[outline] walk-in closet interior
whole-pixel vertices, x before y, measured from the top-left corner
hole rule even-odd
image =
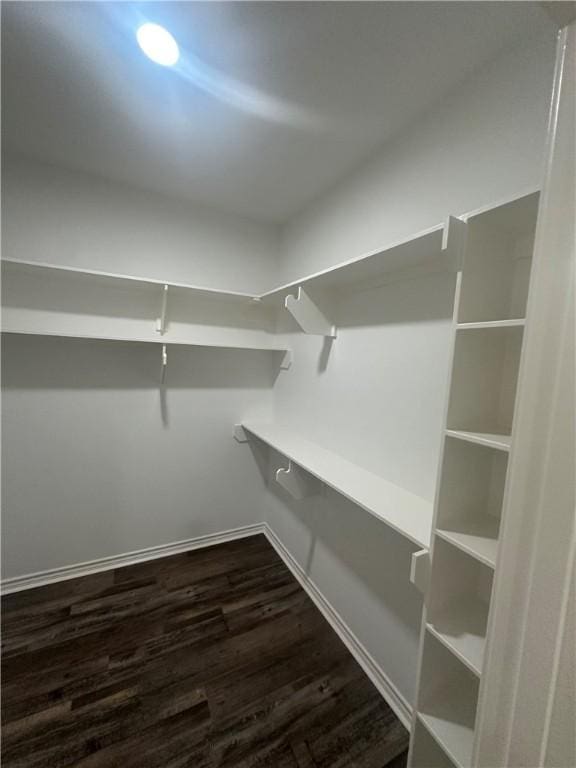
[[[576,768],[574,315],[576,14],[574,2],[24,2],[2,1],[2,758],[5,768],[521,768]]]

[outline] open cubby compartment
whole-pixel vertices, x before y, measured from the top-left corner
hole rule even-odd
[[[445,444],[438,496],[436,529],[438,535],[489,566],[495,567],[508,459],[508,454],[491,448],[447,437]]]
[[[458,331],[456,339],[447,423],[448,429],[488,435],[507,436],[511,433],[523,335],[523,327],[500,327]]]
[[[458,322],[478,322],[525,318],[538,206],[539,193],[532,193],[521,198],[468,218],[468,230],[459,307]]]
[[[13,262],[2,262],[2,327],[5,332],[126,340],[239,348],[276,349],[281,347],[280,339],[274,334],[274,314],[250,296],[171,284],[166,292],[164,284],[122,276],[83,272],[78,270]]]
[[[415,724],[413,739],[411,763],[411,768],[456,768],[455,764],[447,755],[422,722],[418,719]]]
[[[444,646],[431,634],[425,633],[417,709],[418,718],[446,753],[454,765],[464,768],[471,766],[479,683],[478,679]]]
[[[478,676],[482,669],[493,574],[493,570],[441,538],[437,537],[434,543],[430,585],[427,608],[427,629],[473,672]]]

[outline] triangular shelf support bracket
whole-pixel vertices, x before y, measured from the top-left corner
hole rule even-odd
[[[276,482],[284,488],[291,496],[297,500],[301,500],[308,497],[316,495],[320,492],[322,484],[319,480],[295,464],[290,460],[287,468],[279,468],[276,472],[275,476]]]
[[[308,334],[317,335],[334,338],[336,337],[336,328],[323,313],[300,285],[297,292],[297,297],[290,294],[285,297],[285,307],[292,315],[303,331]]]
[[[286,349],[282,354],[282,358],[280,364],[280,369],[284,370],[288,370],[291,366],[293,361],[293,354],[291,349]]]

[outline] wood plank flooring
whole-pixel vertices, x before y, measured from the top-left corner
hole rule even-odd
[[[262,535],[15,594],[3,598],[2,673],[2,768],[115,768],[405,768],[408,734]]]

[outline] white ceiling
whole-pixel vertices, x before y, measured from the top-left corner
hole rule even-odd
[[[266,221],[284,221],[319,196],[402,128],[498,53],[549,26],[545,13],[536,3],[510,2],[367,2],[93,2],[2,2],[3,136],[6,147],[57,163]],[[136,45],[134,31],[143,19],[161,23],[175,35],[183,51],[182,64],[176,71],[159,67],[145,58]]]

